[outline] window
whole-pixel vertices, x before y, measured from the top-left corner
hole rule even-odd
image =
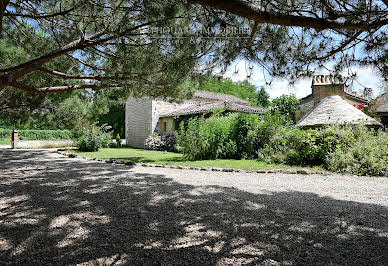
[[[163,131],[167,131],[167,123],[165,120],[163,123],[163,128],[162,126]]]

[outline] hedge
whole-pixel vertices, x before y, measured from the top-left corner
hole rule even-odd
[[[72,135],[70,131],[66,130],[18,130],[19,136],[20,137],[27,140],[60,140],[71,139]],[[9,139],[11,138],[12,130],[10,129],[1,129],[0,127],[0,139]]]

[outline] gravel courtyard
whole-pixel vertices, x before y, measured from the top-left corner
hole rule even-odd
[[[0,264],[76,264],[91,265],[95,264],[158,265],[388,265],[388,178],[337,176],[233,173],[154,168],[133,167],[65,157],[49,150],[13,150],[0,149]]]

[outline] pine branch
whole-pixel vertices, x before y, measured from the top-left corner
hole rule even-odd
[[[114,88],[121,87],[121,85],[117,84],[86,84],[78,85],[60,86],[46,87],[36,88],[28,86],[16,81],[11,81],[10,85],[16,88],[26,91],[38,93],[57,92],[71,91],[75,90],[86,89],[91,89],[96,90],[94,89],[109,88]]]
[[[246,1],[238,0],[231,0],[227,1],[219,0],[187,0],[193,4],[200,4],[221,10],[253,20],[259,23],[267,23],[284,26],[296,26],[306,28],[312,28],[318,31],[326,29],[336,29],[359,30],[366,30],[374,28],[378,28],[388,24],[388,19],[384,19],[368,23],[362,22],[355,22],[349,21],[341,22],[336,20],[332,20],[324,18],[320,18],[303,16],[298,16],[285,14],[278,12],[273,12],[262,10],[261,8],[254,6]]]
[[[130,77],[107,76],[91,76],[73,75],[69,75],[58,71],[52,70],[42,67],[38,67],[38,71],[39,70],[46,73],[57,76],[63,79],[86,80],[84,79],[91,80],[103,81],[106,80],[132,80],[132,78]]]
[[[76,9],[76,7],[74,7],[67,10],[62,11],[50,14],[41,14],[37,15],[23,14],[8,12],[4,13],[4,16],[16,17],[20,17],[34,19],[44,19],[51,18],[62,15],[65,15]]]

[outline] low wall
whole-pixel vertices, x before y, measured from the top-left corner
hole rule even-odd
[[[74,147],[75,145],[74,141],[70,140],[24,140],[18,142],[17,147],[19,149],[25,149],[44,148],[51,148],[70,147]]]

